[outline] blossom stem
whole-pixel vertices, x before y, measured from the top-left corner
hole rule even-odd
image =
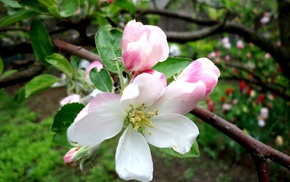
[[[118,63],[116,60],[116,66],[118,70],[118,76],[120,81],[120,85],[121,87],[120,92],[122,93],[125,88],[125,84],[123,78],[122,71],[121,71]]]

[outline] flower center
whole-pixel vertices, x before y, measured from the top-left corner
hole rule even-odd
[[[130,105],[131,109],[128,113],[128,118],[129,122],[133,124],[134,128],[134,130],[138,131],[144,134],[147,126],[153,128],[153,125],[151,120],[153,117],[158,115],[158,111],[157,108],[154,112],[148,111],[143,111],[147,108],[144,103],[140,106],[135,108],[131,103]],[[152,132],[148,132],[149,136],[151,133]]]

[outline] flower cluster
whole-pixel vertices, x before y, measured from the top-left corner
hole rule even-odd
[[[106,92],[100,93],[90,100],[86,106],[80,112],[67,130],[67,136],[71,144],[80,146],[68,154],[69,156],[64,159],[68,165],[78,163],[79,157],[77,161],[73,159],[70,154],[75,154],[80,147],[94,148],[106,140],[122,133],[119,140],[115,156],[116,164],[116,171],[121,179],[128,180],[133,180],[148,181],[152,180],[153,164],[149,146],[148,144],[161,148],[171,148],[178,153],[185,154],[189,152],[199,133],[197,126],[188,118],[183,115],[194,108],[200,101],[208,97],[216,85],[220,74],[219,70],[208,58],[201,58],[194,61],[190,64],[178,75],[176,75],[174,81],[168,83],[164,74],[152,69],[154,65],[167,59],[169,54],[169,49],[165,33],[159,28],[155,26],[145,25],[134,20],[128,23],[124,30],[121,43],[122,57],[122,63],[132,79],[127,81],[125,87],[116,93]],[[99,68],[101,66],[96,63],[95,67]]]

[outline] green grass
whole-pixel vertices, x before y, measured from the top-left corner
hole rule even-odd
[[[115,148],[109,147],[112,143],[102,146],[98,153],[97,158],[101,158],[103,160],[97,160],[92,162],[93,166],[92,170],[89,166],[85,166],[85,170],[82,172],[77,168],[72,168],[65,165],[62,160],[63,155],[70,149],[57,146],[52,142],[53,133],[51,131],[52,118],[47,119],[42,121],[38,121],[36,113],[31,111],[25,106],[20,105],[14,101],[7,93],[0,89],[0,149],[0,182],[17,181],[80,181],[105,181],[116,180],[117,176],[114,170],[114,158]]]

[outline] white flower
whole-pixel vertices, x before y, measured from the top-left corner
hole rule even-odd
[[[152,180],[153,166],[152,160],[148,143],[160,148],[171,148],[181,154],[188,153],[199,132],[197,127],[193,122],[183,115],[193,109],[204,96],[206,92],[206,85],[201,81],[194,83],[180,81],[176,81],[167,86],[165,81],[146,73],[137,76],[124,90],[122,96],[111,93],[101,93],[91,100],[88,104],[79,114],[72,125],[68,129],[67,134],[69,140],[82,146],[93,146],[99,144],[105,140],[116,136],[122,129],[125,124],[126,128],[119,140],[115,157],[116,161],[116,170],[119,176],[125,180],[133,180],[148,181]]]

